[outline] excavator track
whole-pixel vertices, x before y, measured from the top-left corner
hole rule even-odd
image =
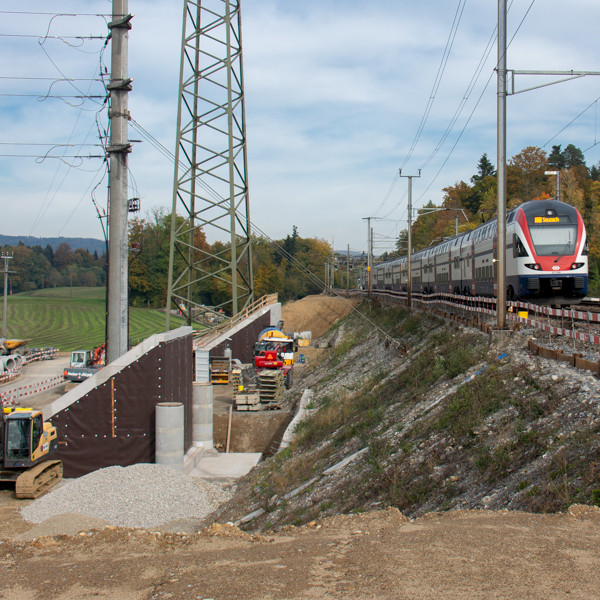
[[[63,469],[62,461],[58,460],[49,460],[38,464],[30,468],[19,476],[16,481],[15,492],[17,498],[35,499],[44,493],[62,479]]]

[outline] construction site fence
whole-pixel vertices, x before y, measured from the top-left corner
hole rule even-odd
[[[278,303],[278,294],[268,294],[248,305],[241,311],[229,319],[224,321],[216,327],[211,329],[196,333],[194,336],[194,347],[205,347],[217,339],[226,331],[231,329],[249,317],[265,307]]]
[[[65,383],[65,378],[61,375],[52,377],[45,380],[11,389],[10,391],[0,393],[0,405],[5,406],[16,405],[20,403],[20,400],[28,396],[42,392],[53,388]]]

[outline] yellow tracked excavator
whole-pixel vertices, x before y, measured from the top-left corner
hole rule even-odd
[[[57,451],[57,429],[50,423],[44,422],[41,411],[29,408],[10,408],[2,408],[2,418],[0,430],[0,481],[15,482],[15,491],[17,498],[36,498],[45,492],[62,479],[62,461],[49,458]]]

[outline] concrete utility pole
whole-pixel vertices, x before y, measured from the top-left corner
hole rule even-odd
[[[412,179],[421,176],[421,169],[418,170],[418,175],[402,175],[400,168],[399,170],[399,176],[408,178],[408,233],[407,268],[407,305],[410,309],[412,300],[412,266],[411,262],[412,246]]]
[[[109,220],[107,339],[107,362],[113,362],[128,350],[128,230],[127,226],[128,208],[128,188],[127,155],[131,150],[131,145],[128,139],[128,94],[131,89],[131,80],[128,76],[128,33],[131,28],[132,15],[128,14],[128,0],[113,0],[112,11],[112,21],[108,24],[111,34],[111,80],[108,86],[110,93],[109,117],[110,121],[110,139],[108,151],[110,157],[109,170]]]
[[[373,217],[367,217],[362,219],[367,221],[368,230],[367,241],[367,282],[368,296],[371,297],[372,291],[372,231],[371,227],[370,222]]]
[[[349,293],[349,282],[350,272],[349,274],[350,266],[350,247],[348,243],[347,247],[346,268],[346,290],[348,295]]]
[[[507,59],[507,0],[498,0],[498,55],[497,78],[497,264],[497,303],[496,308],[498,329],[504,329],[506,325],[506,196],[507,192],[506,175],[506,131]]]
[[[8,261],[13,258],[13,253],[2,253],[1,257],[4,263],[3,274],[4,272],[4,292],[3,313],[3,317],[2,338],[7,339],[7,302],[8,280],[8,274],[13,272],[8,270]]]

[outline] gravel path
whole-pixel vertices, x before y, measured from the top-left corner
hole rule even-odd
[[[187,519],[200,519],[214,510],[223,502],[229,499],[230,495],[218,485],[201,479],[193,479],[167,466],[151,464],[138,464],[127,467],[115,466],[98,470],[71,482],[38,499],[21,510],[22,518],[30,522],[39,523],[65,513],[75,513],[97,518],[115,526],[138,528],[153,528],[172,521]]]

